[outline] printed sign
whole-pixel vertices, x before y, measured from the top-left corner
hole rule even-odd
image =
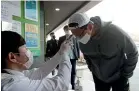
[[[38,12],[37,9],[38,11],[37,7],[38,9],[37,5],[38,7],[37,2],[36,0],[28,0],[26,1],[25,2],[25,18],[28,19],[36,21],[38,21]]]
[[[25,26],[25,34],[26,46],[29,48],[38,48],[39,46],[38,40],[39,40],[38,30],[38,26],[37,25],[29,24],[26,23]]]
[[[20,17],[21,15],[21,7],[20,9],[21,5],[20,1],[13,1],[15,2],[11,1],[1,1],[1,17],[2,21],[12,22],[12,17],[13,15],[18,16]]]

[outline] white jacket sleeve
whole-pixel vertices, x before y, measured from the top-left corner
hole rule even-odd
[[[43,79],[39,80],[33,80],[26,77],[20,76],[15,76],[16,80],[11,80],[14,82],[9,83],[4,87],[4,91],[67,91],[68,89],[69,83],[70,85],[71,71],[71,65],[70,60],[67,56],[67,59],[66,59],[60,63],[58,73],[58,75],[54,76],[56,77],[50,78],[44,77]]]
[[[58,75],[52,78],[47,79],[49,78],[43,79],[43,86],[45,87],[41,88],[45,90],[43,91],[67,91],[70,83],[71,73],[71,66],[70,59],[66,61],[62,61],[64,62],[60,63],[58,73]]]
[[[56,67],[60,62],[65,60],[69,60],[69,57],[65,54],[59,54],[59,51],[53,58],[42,65],[41,67],[32,69],[30,70],[26,70],[23,72],[25,75],[26,76],[30,79],[35,80],[40,80],[47,76],[50,72],[52,72],[53,69],[56,68]]]
[[[46,77],[39,81],[37,80],[33,80],[29,81],[32,83],[29,84],[30,88],[32,87],[31,91],[67,91],[70,83],[71,73],[71,65],[69,57],[67,57],[67,59],[61,62],[59,66],[58,74],[54,77],[52,78],[48,78]]]

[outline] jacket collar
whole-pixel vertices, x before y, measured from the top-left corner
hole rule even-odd
[[[8,71],[6,72],[12,75],[19,75],[24,76],[24,74],[22,72],[14,70],[9,69],[5,69],[3,70]]]

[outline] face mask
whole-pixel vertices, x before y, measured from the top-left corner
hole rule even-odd
[[[65,31],[65,34],[69,35],[71,33],[69,31]]]
[[[55,35],[52,35],[51,38],[54,39],[55,39]]]
[[[24,54],[28,57],[29,60],[23,65],[28,69],[29,69],[33,63],[33,56],[30,50],[26,50],[28,51]]]
[[[83,43],[84,44],[85,44],[89,41],[91,36],[87,33],[80,39],[79,38],[79,42]]]
[[[54,39],[55,39],[55,36],[51,37]]]

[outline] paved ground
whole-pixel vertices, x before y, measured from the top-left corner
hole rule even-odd
[[[84,66],[80,67],[76,67],[78,68],[77,72],[77,76],[81,76],[82,78],[80,80],[83,87],[83,91],[95,91],[94,84],[91,73],[90,72],[87,68],[87,66]],[[139,63],[138,63],[136,68],[134,72],[134,74],[132,78],[130,78],[130,87],[131,91],[139,91]]]
[[[130,85],[131,87],[131,91],[139,91],[139,60],[138,63],[134,72],[134,74],[132,78],[130,80],[131,85]]]

